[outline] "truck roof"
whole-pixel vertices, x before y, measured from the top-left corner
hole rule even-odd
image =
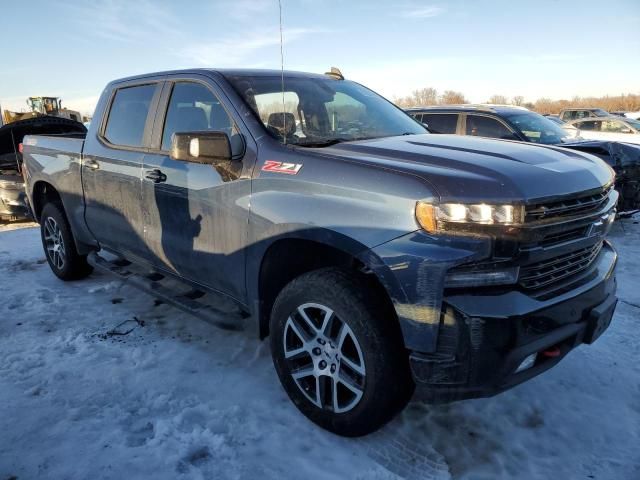
[[[282,75],[282,71],[277,69],[228,69],[206,68],[192,68],[185,69],[162,71],[121,78],[114,80],[110,83],[116,83],[159,76],[166,75],[192,73],[214,73],[225,77],[248,76],[278,76]],[[310,78],[332,78],[325,74],[285,70],[284,74],[289,77]]]
[[[473,112],[483,111],[484,112],[493,112],[497,113],[513,111],[531,111],[525,107],[512,105],[488,104],[452,104],[450,105],[438,105],[419,107],[411,107],[404,110],[409,113],[413,112],[440,111],[450,111]]]

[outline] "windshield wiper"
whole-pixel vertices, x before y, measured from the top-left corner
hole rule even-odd
[[[326,147],[334,145],[342,142],[349,141],[346,139],[334,138],[323,141],[309,142],[294,144],[297,146],[313,148]]]

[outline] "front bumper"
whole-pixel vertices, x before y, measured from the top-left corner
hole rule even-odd
[[[410,356],[412,372],[418,388],[419,396],[434,403],[494,395],[525,381],[553,367],[571,350],[582,343],[592,343],[608,328],[617,303],[615,271],[617,256],[613,247],[606,242],[598,258],[588,270],[573,279],[564,292],[549,300],[539,300],[516,290],[502,291],[489,289],[475,293],[445,295],[442,318],[439,327],[436,352],[430,353],[413,352]],[[522,368],[524,360],[529,360],[528,368]]]

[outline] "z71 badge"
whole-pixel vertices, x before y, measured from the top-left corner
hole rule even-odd
[[[263,171],[280,173],[284,174],[295,175],[299,172],[302,167],[302,164],[287,163],[276,161],[270,160],[266,160],[261,170]]]

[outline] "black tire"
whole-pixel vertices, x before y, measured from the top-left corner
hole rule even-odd
[[[93,268],[88,264],[86,255],[79,255],[77,251],[70,226],[61,206],[56,203],[47,203],[44,207],[40,216],[41,238],[46,257],[50,267],[54,274],[59,278],[65,281],[76,280],[84,278],[92,272]],[[52,240],[52,228],[57,227],[58,234],[54,236],[54,240]],[[51,247],[58,252],[57,256]]]
[[[320,426],[339,435],[353,437],[365,435],[379,429],[405,407],[413,392],[414,385],[411,377],[407,352],[404,347],[399,326],[377,289],[364,279],[362,274],[338,268],[327,268],[305,274],[291,281],[279,294],[274,304],[270,321],[270,340],[273,362],[281,383],[292,401],[303,414]],[[301,338],[297,332],[304,319],[300,315],[298,307],[303,306],[308,318],[312,317],[316,306],[307,304],[315,304],[327,309],[326,317],[333,319],[325,323],[337,323],[339,331],[347,324],[355,341],[350,344],[352,353],[344,352],[337,342],[332,344],[330,352],[317,353],[325,344],[310,350],[308,346],[315,346],[321,337],[304,335],[309,341],[300,340],[297,348],[289,347]],[[361,389],[361,396],[337,386],[342,375],[356,380],[351,383]],[[346,402],[358,402],[347,411],[338,412],[342,408],[333,395],[334,388],[341,395],[353,395],[353,401],[348,396]],[[320,359],[331,358],[340,347],[340,359],[335,355],[336,363],[323,367]],[[305,378],[295,381],[291,372],[305,371]],[[361,367],[365,374],[361,375],[348,368],[351,363]],[[318,310],[316,327],[325,319],[322,308]],[[308,376],[309,367],[320,373]],[[339,333],[328,335],[325,339],[340,337]],[[345,348],[351,337],[341,343]],[[323,393],[316,396],[315,389]],[[318,389],[319,382],[326,382]]]

